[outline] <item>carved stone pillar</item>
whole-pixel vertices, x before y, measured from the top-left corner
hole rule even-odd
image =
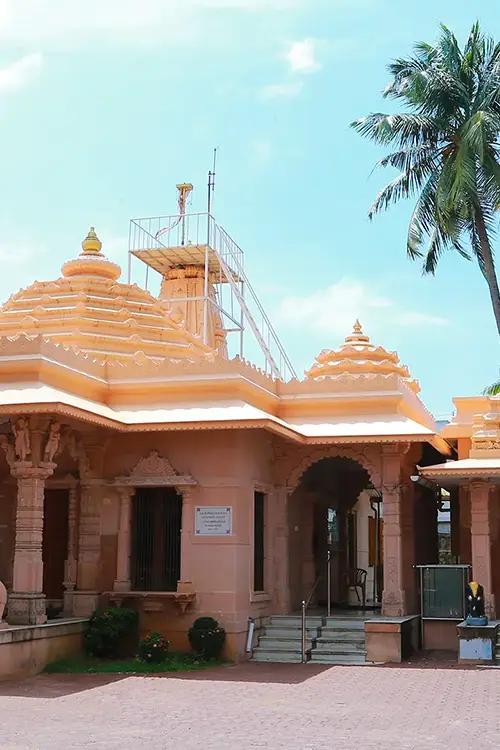
[[[113,587],[115,591],[129,591],[131,588],[130,565],[131,547],[131,522],[132,498],[135,492],[135,488],[131,487],[123,487],[118,490],[120,501],[120,505],[119,526],[117,544],[117,553],[116,576]]]
[[[101,488],[97,483],[81,485],[81,490],[78,547],[77,588],[73,594],[73,612],[75,616],[89,616],[97,606],[98,596],[98,581],[100,557],[101,497]]]
[[[181,547],[181,558],[180,562],[181,578],[180,584],[192,583],[192,568],[191,564],[192,554],[192,542],[194,522],[194,512],[193,493],[191,487],[185,487],[181,488],[182,498]]]
[[[384,522],[383,543],[383,571],[384,585],[382,603],[382,613],[387,616],[402,616],[406,611],[406,600],[404,588],[403,553],[403,515],[400,479],[400,454],[398,446],[384,446],[383,451],[382,476],[383,492],[383,518]]]
[[[68,616],[73,615],[73,595],[77,579],[77,560],[78,538],[78,491],[76,487],[69,488],[68,501],[68,533],[67,556],[65,561],[64,578],[64,614]]]
[[[472,578],[483,586],[485,601],[485,612],[488,617],[494,619],[496,610],[493,589],[491,549],[492,543],[492,502],[490,494],[491,486],[486,482],[472,482],[470,488],[471,534],[472,556]]]
[[[15,461],[11,468],[11,473],[17,480],[17,503],[13,573],[13,590],[9,597],[8,621],[13,624],[40,624],[46,622],[45,605],[45,597],[43,593],[43,566],[42,553],[45,481],[53,472],[56,464],[48,463],[35,467],[27,461]]]
[[[279,487],[274,490],[273,499],[275,510],[274,516],[275,520],[274,539],[274,586],[273,595],[276,614],[286,614],[290,612],[290,600],[289,561],[289,536],[288,503],[291,492],[285,487]]]
[[[317,576],[316,567],[318,551],[314,549],[313,542],[314,531],[317,509],[314,493],[310,493],[303,490],[301,497],[301,525],[300,523],[302,542],[302,574],[301,578],[302,582],[303,596],[308,596],[314,585]],[[326,561],[327,549],[326,531],[324,537],[319,541],[320,553],[320,560],[322,557]],[[326,563],[322,567],[323,560],[321,560],[320,567],[326,568]]]

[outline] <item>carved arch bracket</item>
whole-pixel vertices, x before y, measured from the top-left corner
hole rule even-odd
[[[287,482],[287,493],[290,494],[297,488],[304,474],[308,468],[319,461],[324,458],[346,458],[354,461],[367,471],[374,486],[378,486],[380,482],[380,470],[376,456],[368,456],[366,452],[361,451],[354,448],[333,446],[329,448],[321,447],[307,454],[289,475]]]
[[[172,487],[189,487],[197,484],[196,480],[190,475],[180,475],[172,466],[169,460],[165,457],[161,456],[157,450],[152,450],[147,456],[140,459],[128,475],[117,477],[112,484],[119,486],[148,487],[157,487],[161,486]]]

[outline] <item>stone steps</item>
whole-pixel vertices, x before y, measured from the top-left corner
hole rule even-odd
[[[301,638],[301,628],[292,628],[290,627],[284,628],[276,626],[270,626],[266,626],[266,631],[270,633],[272,632],[273,636],[279,638],[288,638],[293,639],[297,637]],[[318,637],[318,626],[313,628],[306,628],[306,637],[312,639]]]
[[[271,616],[269,622],[266,627],[273,626],[288,628],[288,627],[295,628],[301,628],[302,621],[300,616],[292,615]],[[306,628],[310,628],[321,627],[323,624],[323,618],[318,616],[306,616]]]
[[[336,640],[324,640],[321,638],[316,641],[314,648],[316,653],[322,652],[325,653],[329,652],[349,654],[350,653],[365,653],[365,642],[348,643],[335,641]]]
[[[259,648],[266,650],[286,651],[300,653],[302,648],[301,639],[277,639],[271,634],[269,635],[261,636],[259,640]],[[306,649],[309,650],[312,648],[312,642],[308,639],[306,642]]]
[[[365,643],[364,620],[346,616],[324,618],[309,615],[306,619],[306,660],[316,663],[333,664],[365,664]],[[301,616],[272,616],[263,628],[258,643],[252,654],[252,660],[259,662],[301,662],[302,654],[301,631]]]
[[[315,651],[314,658],[310,658],[310,663],[315,664],[342,665],[362,665],[367,664],[364,654],[332,654],[316,653]]]
[[[364,634],[364,620],[345,617],[330,617],[325,619],[323,626],[324,629],[329,630],[346,630],[350,632],[355,631],[362,631]]]
[[[349,643],[350,642],[364,642],[365,638],[364,631],[357,630],[353,631],[322,628],[321,631],[321,636],[322,640],[326,639]]]
[[[262,651],[258,648],[256,648],[252,656],[252,661],[256,662],[277,663],[301,663],[301,654],[292,653],[288,652]],[[306,658],[308,662],[310,658],[310,652],[306,652]]]

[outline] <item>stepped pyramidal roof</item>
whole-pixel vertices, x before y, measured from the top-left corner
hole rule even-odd
[[[317,380],[335,379],[341,377],[372,377],[378,375],[387,376],[396,375],[403,379],[414,393],[418,393],[420,389],[417,381],[412,378],[407,367],[401,364],[397,353],[389,351],[382,347],[372,344],[369,338],[363,331],[361,324],[356,320],[351,334],[346,337],[344,343],[336,350],[325,349],[320,352],[312,366],[305,373],[306,379]]]
[[[121,268],[102,253],[102,244],[92,227],[82,243],[82,251],[76,258],[68,261],[62,267],[62,277],[52,281],[41,282],[37,281],[13,295],[0,309],[0,336],[42,336],[56,343],[73,348],[107,362],[127,363],[139,356],[158,361],[166,360],[193,362],[213,359],[214,351],[172,317],[165,303],[138,286],[119,282]]]

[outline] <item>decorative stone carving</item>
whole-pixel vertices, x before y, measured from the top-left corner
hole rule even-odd
[[[16,459],[15,454],[14,446],[7,435],[0,435],[0,447],[3,451],[5,455],[8,464],[10,468],[12,468]]]
[[[55,421],[50,424],[48,436],[44,451],[44,461],[51,463],[59,449],[61,436],[61,426],[59,422]]]
[[[176,472],[173,468],[168,459],[160,456],[158,450],[152,450],[147,457],[141,458],[132,471],[130,476],[176,476]]]
[[[29,427],[28,420],[24,417],[19,417],[18,419],[12,422],[12,429],[14,436],[14,448],[17,459],[24,462],[28,460],[28,457],[31,453],[31,448]]]
[[[120,486],[164,486],[181,487],[187,485],[194,485],[196,482],[191,475],[181,475],[176,472],[167,458],[161,456],[157,450],[152,450],[147,456],[140,459],[132,470],[128,476],[117,477],[114,484]]]

